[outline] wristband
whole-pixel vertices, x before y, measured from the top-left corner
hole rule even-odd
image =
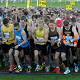
[[[71,39],[70,42],[73,42],[73,39]]]
[[[18,46],[20,46],[19,44]]]
[[[59,41],[61,41],[60,37],[58,40]]]

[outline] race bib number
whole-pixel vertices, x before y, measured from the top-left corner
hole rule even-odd
[[[20,41],[21,39],[21,37],[17,36],[16,35],[16,39]]]
[[[43,39],[45,38],[41,38],[37,37],[37,41],[45,40]],[[43,43],[36,43],[39,44],[45,44]]]
[[[73,37],[68,35],[66,36],[64,37],[66,37],[66,41],[69,41],[73,39]],[[70,43],[66,45],[70,46],[74,46],[74,44],[72,43]]]
[[[11,38],[9,33],[4,33],[5,38],[9,39],[10,38]]]
[[[68,35],[66,36],[64,37],[66,37],[66,41],[71,41],[69,40],[73,39],[73,37]]]
[[[74,46],[74,44],[73,43],[69,43],[66,45],[70,46]]]
[[[58,38],[56,35],[55,37],[51,37],[51,40],[55,41],[59,39]]]

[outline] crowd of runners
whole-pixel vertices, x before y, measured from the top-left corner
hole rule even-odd
[[[67,12],[65,8],[50,8],[52,7],[46,8],[37,8],[33,7],[29,9],[25,8],[22,8],[13,6],[12,8],[8,7],[9,8],[3,7],[1,7],[0,10],[0,70],[3,66],[2,65],[3,60],[5,64],[4,63],[5,68],[9,67],[9,72],[11,72],[15,69],[16,69],[15,72],[19,72],[23,70],[23,66],[24,66],[27,73],[30,73],[33,68],[34,63],[36,65],[35,70],[36,71],[44,70],[42,69],[45,67],[46,72],[49,72],[51,67],[53,70],[54,68],[53,72],[58,73],[60,73],[60,69],[63,65],[64,73],[65,74],[67,74],[74,70],[76,72],[78,72],[79,69],[78,66],[80,58],[80,19],[80,9],[77,8],[72,10],[68,11]]]

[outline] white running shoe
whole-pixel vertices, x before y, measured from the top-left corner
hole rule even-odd
[[[70,72],[70,70],[68,69],[66,69],[64,73],[65,74],[71,73]]]
[[[78,66],[75,66],[75,72],[78,72],[79,68],[78,70]]]
[[[35,71],[39,71],[40,68],[39,65],[37,65]]]
[[[50,69],[49,67],[45,67],[46,72],[48,73]]]

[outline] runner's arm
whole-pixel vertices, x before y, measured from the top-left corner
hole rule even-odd
[[[80,40],[80,23],[78,23],[78,28],[79,38]]]
[[[78,33],[73,25],[72,30],[73,34],[74,32],[75,38],[74,36],[73,42],[79,39],[79,37]]]
[[[20,45],[20,46],[26,43],[27,42],[26,35],[25,31],[22,31],[21,34],[23,38],[24,41],[18,45]]]
[[[4,33],[2,29],[3,26],[1,26],[1,36],[3,41],[4,41],[8,40],[4,37]]]
[[[12,35],[13,37],[7,40],[10,41],[15,40],[14,30],[12,26]]]

